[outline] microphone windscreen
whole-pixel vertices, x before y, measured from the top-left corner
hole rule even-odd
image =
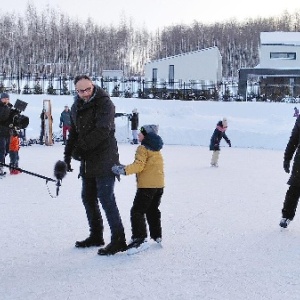
[[[60,160],[58,161],[57,161],[54,167],[54,175],[57,180],[62,180],[65,176],[67,172],[67,166],[65,162]]]

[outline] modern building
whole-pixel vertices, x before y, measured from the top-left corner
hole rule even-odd
[[[204,81],[208,81],[214,85],[222,81],[222,58],[219,50],[216,46],[204,49],[180,54],[149,62],[145,64],[145,79],[149,81],[156,82],[162,80],[171,83],[177,82]]]
[[[272,87],[269,93],[285,93],[294,96],[299,93],[300,85],[300,32],[261,32],[260,37],[260,42],[259,57],[260,61],[259,65],[254,68],[243,68],[239,70],[239,82],[238,91],[239,95],[247,99],[247,84],[249,77],[256,76],[261,78],[260,82],[261,86],[260,88],[267,92],[268,87]]]

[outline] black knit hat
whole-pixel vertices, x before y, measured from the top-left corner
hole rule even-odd
[[[4,92],[2,94],[1,92],[0,100],[6,98],[10,99],[9,98],[9,94],[8,94]]]

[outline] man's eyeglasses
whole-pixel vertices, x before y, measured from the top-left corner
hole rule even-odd
[[[92,89],[92,87],[89,87],[85,89],[80,89],[76,90],[78,94],[84,94],[86,92],[90,92]]]

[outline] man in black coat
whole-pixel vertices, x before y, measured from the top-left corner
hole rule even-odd
[[[9,152],[10,130],[9,125],[10,120],[11,108],[13,107],[11,103],[10,104],[9,95],[6,93],[2,93],[0,96],[0,161],[1,163],[5,163],[5,158],[6,156]],[[3,168],[4,167],[0,165],[0,175],[1,177],[5,176],[6,172],[4,172]]]
[[[295,215],[298,203],[300,196],[300,138],[300,117],[298,117],[292,130],[291,135],[285,150],[284,155],[284,161],[283,166],[286,173],[290,173],[290,163],[294,155],[294,161],[293,163],[291,175],[287,183],[289,187],[286,193],[285,199],[283,204],[282,213],[282,218],[279,225],[285,229],[293,219]]]
[[[117,143],[115,137],[115,125],[114,121],[115,111],[115,107],[108,94],[101,88],[93,83],[88,76],[82,75],[76,77],[74,81],[77,95],[71,108],[71,126],[65,150],[65,161],[68,167],[68,171],[71,171],[71,158],[81,161],[80,172],[82,179],[82,200],[85,207],[87,217],[90,229],[90,235],[86,240],[76,242],[75,246],[81,248],[93,246],[104,246],[103,233],[103,221],[99,207],[98,198],[106,215],[111,231],[111,243],[104,248],[99,248],[98,255],[111,255],[121,251],[125,251],[127,247],[123,225],[115,199],[114,191],[115,177],[111,170],[112,166],[119,163],[119,157]]]

